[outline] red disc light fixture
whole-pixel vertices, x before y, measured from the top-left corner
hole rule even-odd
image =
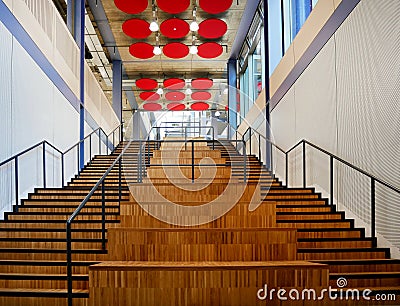
[[[141,19],[133,18],[135,19],[130,19],[124,22],[122,26],[122,29],[124,33],[130,37],[137,39],[142,39],[146,38],[152,33],[149,28],[150,24],[146,21]]]
[[[118,9],[128,14],[138,14],[142,12],[147,8],[148,4],[148,0],[133,0],[135,1],[129,0],[114,0],[114,3]]]
[[[139,42],[132,44],[129,48],[129,50],[130,54],[137,58],[144,59],[152,58],[154,55],[153,51],[154,47],[151,45],[147,43],[143,42]]]
[[[172,91],[165,94],[165,98],[170,101],[181,101],[185,99],[185,94],[181,92],[176,91]]]
[[[227,30],[227,24],[222,20],[214,18],[210,18],[203,21],[199,24],[199,27],[198,34],[203,37],[209,39],[214,39],[222,37],[226,32]]]
[[[223,49],[221,45],[217,43],[213,42],[202,43],[198,48],[198,54],[200,57],[207,58],[215,58],[221,55],[223,51]]]
[[[169,43],[164,46],[163,51],[165,56],[176,59],[181,58],[182,58],[188,55],[189,51],[189,48],[185,44],[177,42],[172,42],[174,43]]]
[[[152,90],[158,87],[158,83],[156,80],[148,78],[142,78],[137,80],[136,79],[136,83],[135,81],[137,87],[143,90]]]
[[[213,14],[217,14],[222,13],[229,9],[231,7],[233,0],[199,0],[199,5],[202,9],[208,13]]]
[[[209,105],[207,103],[203,102],[196,102],[191,105],[191,109],[195,111],[203,111],[208,109],[209,107]]]
[[[160,99],[160,95],[158,93],[154,92],[141,92],[139,95],[139,96],[142,100],[149,101],[158,101]]]
[[[185,84],[185,80],[177,78],[172,78],[164,80],[163,84],[165,89],[174,90],[179,90],[184,88]]]
[[[147,110],[148,111],[158,111],[162,109],[162,107],[159,103],[155,103],[149,102],[151,103],[147,103],[143,104],[143,109]]]
[[[167,105],[167,109],[173,111],[181,111],[186,109],[186,106],[184,104],[176,102],[172,102]]]
[[[165,20],[161,23],[160,28],[161,33],[166,37],[176,39],[185,37],[189,32],[189,26],[187,22],[181,19],[177,18],[173,18]]]
[[[211,97],[211,93],[209,92],[203,91],[200,91],[192,93],[191,98],[194,100],[209,100]]]
[[[159,8],[165,12],[172,14],[176,14],[184,12],[189,6],[190,4],[190,0],[173,0],[175,1],[167,0],[157,0],[157,4]],[[131,0],[130,1],[134,2],[137,0]]]
[[[191,85],[192,83],[192,88],[202,90],[211,88],[213,85],[213,80],[208,78],[199,78],[192,80]]]

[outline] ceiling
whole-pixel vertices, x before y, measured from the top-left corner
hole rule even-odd
[[[247,0],[213,0],[220,4],[227,1],[229,9],[221,13],[213,14],[205,12],[202,8],[202,4],[214,2],[207,0],[153,0],[148,0],[146,9],[137,14],[128,14],[119,9],[117,5],[121,8],[125,2],[134,1],[139,4],[140,0],[101,0],[112,32],[115,39],[115,46],[106,45],[102,47],[115,47],[121,56],[126,74],[123,81],[124,89],[133,92],[140,109],[143,109],[144,103],[149,102],[140,98],[140,94],[144,91],[136,86],[136,80],[143,78],[156,79],[160,87],[164,87],[163,80],[171,78],[178,78],[186,80],[186,86],[180,91],[184,92],[187,87],[191,87],[190,80],[198,78],[209,78],[213,80],[213,86],[208,90],[211,94],[211,98],[206,101],[212,109],[224,109],[228,99],[222,94],[226,83],[227,69],[227,62]],[[198,32],[190,32],[182,38],[167,38],[161,31],[153,32],[146,38],[133,38],[124,33],[122,26],[128,19],[142,19],[149,23],[153,20],[153,7],[157,10],[156,16],[159,26],[164,21],[171,18],[179,18],[190,24],[193,19],[193,10],[196,6],[196,20],[199,25],[205,19],[214,18],[223,20],[227,25],[227,31],[221,38],[207,39],[200,36]],[[222,54],[214,58],[204,58],[197,54],[189,54],[181,58],[171,58],[163,54],[165,47],[169,43],[181,43],[189,47],[191,45],[195,34],[195,45],[199,46],[204,43],[213,42],[222,46]],[[135,43],[142,42],[155,46],[157,34],[160,47],[163,51],[160,55],[155,55],[148,59],[144,59],[133,56],[130,52],[130,46]],[[185,1],[189,2],[187,8],[181,13],[172,14],[162,11],[163,5],[174,3],[171,7],[186,6]],[[163,109],[167,109],[167,104],[171,102],[166,99],[167,88],[164,88],[164,93],[157,102],[161,104]],[[189,93],[182,102],[190,109],[191,104],[196,102]],[[209,50],[206,44],[205,52]]]

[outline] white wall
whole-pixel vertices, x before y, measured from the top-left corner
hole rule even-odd
[[[2,23],[0,23],[0,39],[1,43],[0,54],[0,82],[2,86],[0,102],[2,111],[0,115],[0,136],[3,140],[0,152],[0,160],[2,161],[15,154],[45,139],[61,150],[65,150],[79,139],[79,114],[58,90],[23,48],[12,36]],[[36,186],[41,186],[43,182],[42,161],[42,148],[38,148],[19,158],[19,183],[20,197],[24,197]],[[9,166],[3,166],[0,170],[0,210],[9,210],[11,203],[15,202],[14,169],[14,163],[10,163]],[[47,186],[59,186],[61,182],[61,162],[60,155],[47,147],[46,154],[46,172]]]
[[[272,133],[277,144],[286,149],[302,139],[306,139],[395,186],[400,188],[400,155],[400,76],[400,2],[396,0],[377,1],[373,0],[362,0],[271,113]],[[359,222],[370,223],[370,180],[335,162],[335,203],[339,203],[341,208],[355,214]],[[400,248],[400,237],[394,232],[399,232],[400,216],[397,211],[400,206],[400,197],[381,186],[377,186],[377,229],[388,241]],[[329,159],[312,149],[307,148],[307,184],[315,186],[327,196],[329,191]],[[290,185],[301,186],[301,152],[295,152],[290,155],[290,166],[292,173],[289,179]]]
[[[77,97],[79,97],[79,50],[56,8],[51,0],[37,0],[33,1],[23,0],[1,0],[8,8],[1,17],[6,16],[9,9],[17,21],[31,38],[65,83],[58,89],[24,48],[30,48],[28,43],[21,45],[0,20],[0,83],[2,87],[0,91],[0,136],[2,140],[2,150],[0,150],[0,162],[39,142],[46,140],[60,150],[64,151],[79,141],[79,113],[60,91],[62,87],[67,88]],[[94,120],[88,120],[85,124],[85,135],[92,131],[94,126],[99,126],[108,134],[119,124],[116,115],[90,69],[85,66],[85,100],[87,100],[86,110]],[[19,158],[19,184],[19,199],[24,198],[36,187],[43,187],[43,150],[41,146]],[[5,210],[9,210],[16,201],[15,192],[15,164],[12,162],[0,168],[0,217]],[[47,187],[61,186],[61,155],[48,146],[45,151],[46,163],[45,171]],[[65,183],[77,172],[78,162],[77,149],[74,149],[64,156]],[[92,139],[92,154],[99,154],[98,138],[95,134]],[[89,160],[89,140],[85,144],[85,163]],[[102,144],[102,153],[106,153],[106,146]],[[4,19],[7,25],[9,19]]]

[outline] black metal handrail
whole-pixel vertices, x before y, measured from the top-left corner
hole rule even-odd
[[[121,161],[122,157],[129,146],[128,144],[122,151],[103,175],[90,191],[83,201],[80,204],[70,216],[66,222],[66,244],[67,266],[67,276],[68,298],[68,305],[72,306],[73,293],[72,290],[72,249],[71,228],[71,224],[79,214],[84,207],[101,185],[101,192],[102,214],[102,230],[101,228],[102,236],[102,250],[105,250],[106,246],[106,236],[105,238],[106,231],[105,222],[106,224],[105,207],[105,180],[112,170],[118,162],[118,170],[119,174],[118,185],[118,199],[119,205],[118,204],[119,209],[122,197],[122,170]]]
[[[100,130],[106,137],[107,153],[108,155],[109,149],[108,139],[112,134],[113,140],[113,147],[115,142],[115,132],[120,128],[120,140],[122,140],[122,130],[123,124],[120,124],[111,132],[107,135],[101,127],[93,131],[84,138],[63,152],[52,144],[45,140],[42,141],[14,155],[0,163],[0,167],[10,162],[14,161],[14,173],[15,171],[14,180],[15,198],[16,202],[15,207],[15,211],[18,211],[19,205],[19,158],[23,155],[33,150],[34,149],[42,146],[42,164],[43,188],[47,188],[46,161],[46,147],[49,146],[50,147],[60,154],[61,160],[61,187],[64,187],[64,175],[65,169],[64,165],[65,155],[69,152],[76,147],[78,148],[77,152],[78,170],[78,174],[79,172],[79,145],[83,142],[88,138],[90,138],[90,151],[89,156],[91,156],[91,138],[94,133],[99,133],[99,151],[101,155]]]
[[[159,148],[161,143],[185,143],[185,149],[187,149],[187,143],[191,143],[191,159],[193,161],[189,164],[162,164],[162,166],[191,166],[192,170],[192,174],[191,179],[193,184],[195,180],[194,175],[194,170],[195,166],[211,166],[206,164],[195,164],[194,149],[194,143],[208,142],[210,141],[198,139],[196,140],[190,139],[192,140],[151,140],[154,144],[158,144],[154,147]],[[138,169],[137,168],[138,173],[137,182],[141,183],[143,179],[143,174],[145,170],[147,165],[150,165],[150,141],[146,140],[139,140],[139,144]],[[244,170],[243,174],[244,182],[248,181],[247,180],[247,161],[246,155],[244,152],[243,156],[243,162]],[[145,147],[147,142],[147,159],[143,158],[143,142]],[[244,140],[235,140],[238,142],[243,143],[244,151],[245,152],[246,144]],[[212,149],[215,150],[215,139],[212,142]],[[221,164],[214,164],[212,166],[218,166]],[[156,166],[153,163],[152,166]]]
[[[209,128],[212,130],[212,134],[213,148],[214,149],[215,134],[215,130],[214,126],[210,125],[204,125],[206,126],[200,125],[196,125],[194,126],[189,125],[185,126],[152,126],[148,134],[147,141],[151,140],[150,139],[150,134],[153,129],[160,129],[173,128],[184,129],[185,141],[187,140],[187,134],[188,134],[187,130],[190,129],[198,129],[199,137],[200,135],[202,127],[203,128]],[[190,131],[189,133],[191,134],[195,134],[198,132],[194,131]],[[161,139],[156,139],[159,140]]]
[[[289,186],[288,179],[288,157],[291,152],[301,145],[302,147],[302,176],[303,188],[306,188],[307,184],[306,179],[306,147],[307,145],[323,153],[328,156],[330,160],[329,165],[329,186],[329,204],[333,206],[334,199],[333,195],[334,189],[334,162],[335,160],[360,173],[366,176],[370,179],[371,210],[371,237],[373,241],[373,246],[376,246],[376,209],[375,205],[376,199],[376,195],[375,191],[376,187],[376,182],[386,187],[399,194],[400,194],[400,189],[368,172],[358,167],[330,152],[304,139],[303,139],[286,151],[285,151],[268,139],[267,141],[277,148],[281,153],[285,154],[285,177],[286,185]],[[251,129],[253,131],[260,135],[258,131]],[[244,134],[245,135],[250,128],[248,128]],[[251,141],[251,134],[250,136],[250,143]]]

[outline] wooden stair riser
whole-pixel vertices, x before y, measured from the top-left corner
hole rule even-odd
[[[347,281],[347,288],[359,288],[388,287],[393,287],[397,286],[400,287],[400,277],[398,274],[394,274],[389,277],[385,275],[384,278],[380,275],[371,273],[370,275],[366,275],[362,278],[358,279],[352,277],[345,274],[342,276],[345,277]],[[333,279],[329,281],[331,288],[337,288],[337,279]]]
[[[9,296],[0,296],[0,305],[25,306],[29,305],[30,306],[41,306],[45,305],[58,306],[68,306],[66,298],[46,297],[48,296],[40,297],[31,297]],[[88,306],[88,298],[74,298],[74,306]]]
[[[0,275],[0,288],[26,288],[49,289],[49,288],[56,289],[67,289],[67,281],[65,280],[8,280],[10,279],[5,280],[1,279]],[[73,281],[73,289],[88,289],[88,281]]]
[[[63,213],[71,215],[76,209],[78,207],[74,205],[70,205],[67,207],[57,207],[57,205],[53,206],[48,205],[43,207],[27,207],[26,204],[24,208],[24,206],[19,207],[18,213],[23,213]],[[85,207],[80,211],[83,213],[102,213],[102,208],[101,203],[95,207]],[[107,205],[105,209],[106,214],[109,213],[118,213],[119,209],[118,206],[115,206],[111,207]]]
[[[300,215],[293,213],[295,214],[281,215],[277,214],[277,220],[342,220],[344,219],[341,214],[328,213],[316,214],[317,215],[311,214],[304,214]]]
[[[363,264],[342,263],[338,262],[337,264],[329,264],[329,269],[330,273],[343,273],[366,272],[400,272],[400,264],[399,262],[391,264],[392,260],[388,260],[387,259],[388,263],[380,263],[378,264],[373,261],[364,262]]]
[[[386,254],[382,251],[373,251],[372,248],[370,252],[359,251],[355,249],[350,252],[332,252],[310,253],[297,253],[297,260],[318,260],[339,259],[386,259]]]
[[[67,268],[64,261],[64,265],[51,266],[45,265],[33,264],[35,265],[15,265],[11,264],[7,265],[0,265],[0,273],[18,273],[31,274],[35,273],[40,274],[61,274],[66,275],[67,271]],[[72,274],[88,274],[88,266],[72,266]]]
[[[351,228],[351,222],[347,221],[333,221],[327,220],[323,222],[319,222],[316,219],[317,222],[310,223],[305,221],[303,222],[296,223],[288,222],[282,222],[282,220],[278,221],[277,219],[277,223],[278,227],[282,227],[299,228],[305,229],[310,228],[308,229],[317,228]]]
[[[32,220],[36,221],[37,220],[67,220],[71,214],[67,213],[63,215],[48,215],[37,213],[39,214],[23,215],[16,213],[17,214],[8,215],[8,220],[12,221],[13,220],[28,220],[26,221]],[[100,215],[84,215],[80,214],[74,219],[77,220],[97,220],[101,221],[102,219],[101,213]],[[107,215],[106,213],[105,219],[108,220],[119,220],[119,216],[117,215]]]
[[[58,253],[15,253],[11,252],[7,253],[0,252],[0,260],[11,260],[9,259],[18,260],[35,260],[44,261],[44,260],[48,261],[57,260],[57,261],[66,260],[66,256],[65,251]],[[105,261],[107,257],[103,254],[72,254],[72,261]]]
[[[373,246],[371,241],[359,241],[356,240],[352,241],[326,241],[304,242],[298,242],[298,247],[301,248],[370,248]]]
[[[23,248],[46,249],[61,249],[66,248],[66,241],[56,242],[48,242],[44,240],[43,242],[29,242],[23,241],[25,242],[15,241],[0,241],[0,248]],[[103,243],[99,242],[94,242],[89,240],[86,242],[72,242],[72,249],[83,249],[87,248],[92,249],[101,249]]]
[[[0,238],[17,238],[38,239],[66,239],[66,231],[55,231],[53,230],[36,232],[30,229],[25,230],[27,231],[11,231],[13,230],[5,231],[0,231]],[[102,235],[100,231],[95,232],[93,231],[88,231],[86,232],[72,232],[71,235],[72,239],[101,239]],[[106,236],[107,238],[107,231]]]
[[[295,214],[295,213],[312,212],[325,212],[327,213],[332,212],[332,208],[328,206],[312,207],[285,207],[281,205],[279,206],[277,206],[277,212],[291,212]]]
[[[162,231],[158,230],[137,230],[129,228],[117,228],[109,230],[109,260],[164,261],[255,261],[282,260],[296,260],[296,231],[272,229],[236,230],[231,229],[221,230],[206,229],[200,230],[186,229],[171,229]]]
[[[329,231],[315,232],[311,231],[307,232],[303,232],[297,231],[297,235],[299,239],[304,238],[308,239],[313,238],[317,239],[320,238],[361,238],[362,236],[361,232],[359,231],[351,231],[347,229],[340,229],[342,230],[334,231]]]

